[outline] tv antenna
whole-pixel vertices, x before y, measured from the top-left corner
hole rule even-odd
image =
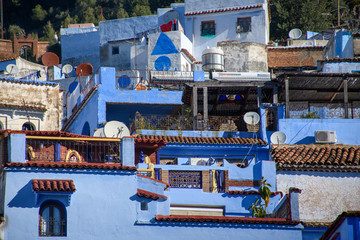
[[[130,132],[126,125],[122,122],[116,121],[111,121],[107,123],[106,123],[104,127],[104,133],[106,137],[117,138],[121,138],[125,136],[130,136]]]
[[[62,68],[62,72],[66,74],[68,74],[72,72],[73,70],[73,69],[72,65],[68,64],[65,64]]]
[[[48,67],[55,66],[59,65],[59,58],[55,53],[51,52],[46,52],[42,57],[42,61],[43,65],[48,66]]]
[[[6,72],[9,74],[17,74],[19,72],[19,68],[14,64],[10,64],[6,66]]]
[[[76,69],[76,75],[79,76],[87,76],[92,74],[93,72],[93,66],[89,63],[81,63]]]
[[[246,123],[250,125],[255,125],[259,123],[260,119],[260,117],[258,113],[254,112],[247,112],[244,116],[243,118],[245,122]]]
[[[299,29],[297,28],[293,28],[295,29],[290,30],[288,35],[289,37],[289,38],[293,39],[297,39],[301,37],[302,33],[303,32]]]
[[[284,144],[286,140],[286,134],[280,131],[277,131],[275,132],[271,135],[270,140],[272,144]]]

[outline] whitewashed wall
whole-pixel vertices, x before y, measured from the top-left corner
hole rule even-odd
[[[360,173],[341,173],[319,172],[281,172],[283,171],[277,173],[277,190],[288,194],[289,187],[295,187],[303,190],[299,197],[300,220],[307,222],[331,222],[335,220],[338,215],[345,211],[358,211],[360,208]]]

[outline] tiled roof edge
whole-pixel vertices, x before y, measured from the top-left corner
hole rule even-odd
[[[211,222],[216,223],[239,224],[262,224],[285,225],[296,225],[300,223],[300,221],[290,220],[285,219],[281,218],[263,218],[241,217],[236,217],[214,216],[195,216],[173,215],[167,216],[161,215],[157,215],[155,218],[156,221],[177,222],[190,222],[207,223]]]
[[[199,11],[193,12],[189,12],[185,13],[185,16],[198,15],[203,14],[207,14],[223,12],[234,11],[245,10],[255,8],[260,8],[264,5],[260,4],[257,4],[259,5],[252,5],[240,7],[235,7],[219,9],[211,10]]]
[[[154,200],[158,200],[160,198],[164,198],[162,199],[167,200],[167,197],[163,195],[155,193],[141,189],[137,189],[137,194],[139,197],[143,197],[148,198]]]
[[[128,166],[124,166],[119,163],[113,163],[109,164],[105,163],[79,163],[57,162],[49,162],[29,161],[25,163],[16,162],[6,163],[5,162],[4,167],[21,167],[19,168],[27,167],[54,168],[75,169],[92,169],[113,170],[121,170],[132,171],[136,171],[136,167]]]

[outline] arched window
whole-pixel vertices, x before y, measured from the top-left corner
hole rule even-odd
[[[34,124],[30,122],[27,122],[22,125],[22,130],[26,130],[35,131],[36,129],[35,125]]]
[[[39,235],[42,236],[66,236],[66,216],[64,207],[58,203],[54,202],[47,202],[43,204],[42,204],[40,208],[39,221]]]

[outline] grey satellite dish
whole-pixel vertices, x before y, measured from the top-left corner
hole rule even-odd
[[[301,37],[302,33],[300,29],[295,28],[295,29],[290,30],[289,35],[288,33],[289,37],[289,38],[293,39],[297,39]]]
[[[124,123],[117,121],[111,121],[107,123],[106,123],[104,127],[104,133],[106,137],[117,138],[121,138],[125,136],[130,136],[130,132],[126,125]]]
[[[285,133],[281,132],[282,131],[278,131],[276,132],[275,132],[271,135],[270,140],[272,144],[284,144],[286,140],[286,136]]]
[[[18,67],[14,64],[10,64],[6,66],[6,72],[10,74],[17,74],[19,71]]]
[[[65,64],[62,68],[63,73],[68,74],[72,72],[73,68],[70,64]]]
[[[260,117],[258,113],[254,112],[248,112],[244,115],[243,119],[244,118],[245,123],[249,124],[250,125],[255,125],[260,122]]]
[[[93,135],[95,137],[105,137],[104,128],[100,128],[96,129]]]

